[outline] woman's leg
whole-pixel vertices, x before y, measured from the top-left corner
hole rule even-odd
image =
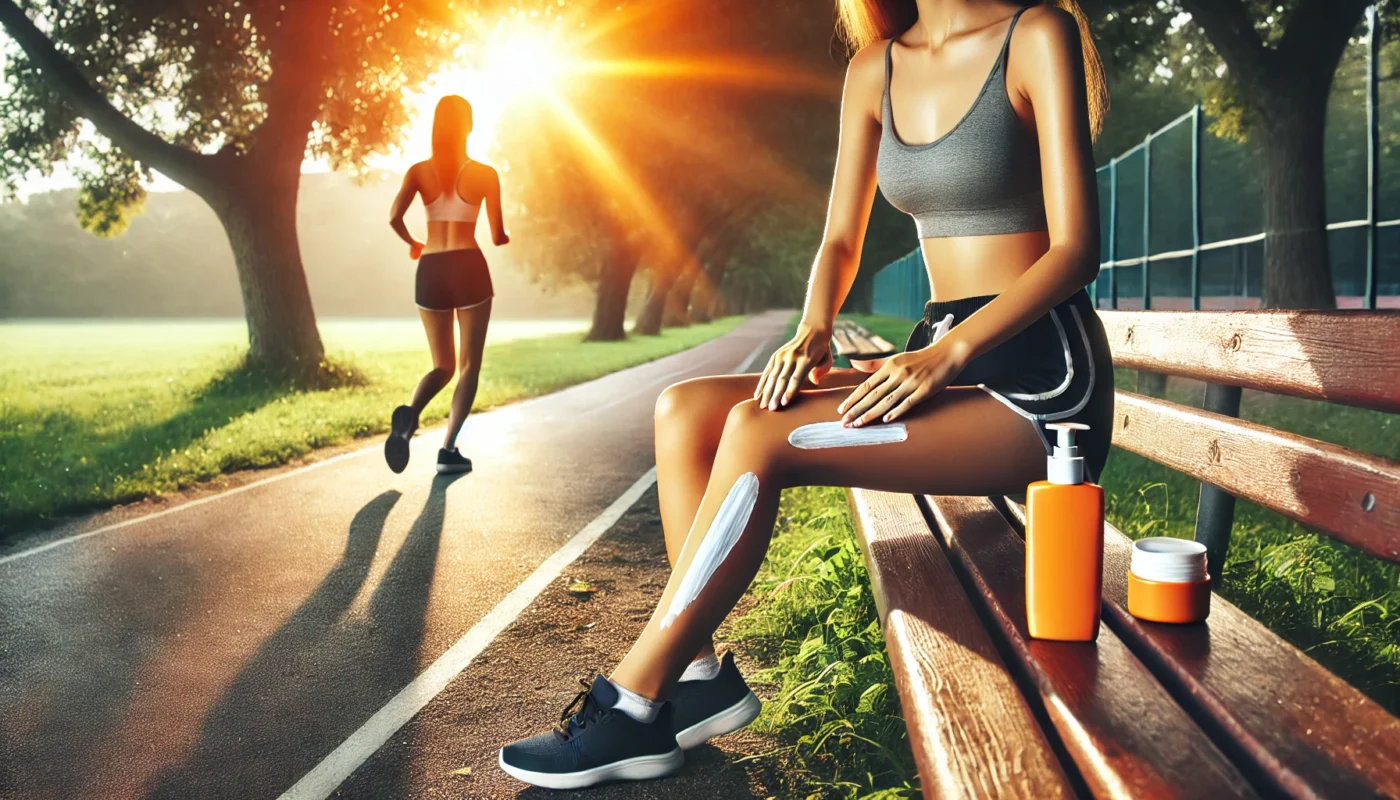
[[[793,406],[777,412],[765,411],[749,398],[733,406],[727,415],[702,500],[659,605],[638,641],[612,674],[613,683],[654,700],[666,697],[695,653],[702,649],[752,580],[764,556],[775,519],[780,489],[802,485],[850,486],[898,492],[979,495],[1022,491],[1027,484],[1044,476],[1045,450],[1032,424],[980,390],[968,387],[948,388],[923,403],[902,421],[908,438],[894,443],[802,449],[789,443],[789,435],[799,427],[817,423],[835,424],[838,432],[857,436],[877,434],[882,426],[840,430],[836,407],[850,392],[844,388],[801,392]],[[706,580],[698,573],[688,588],[699,589],[684,609],[672,605],[700,548],[706,548],[699,568],[719,557],[718,565]],[[725,537],[730,525],[738,537]]]
[[[477,390],[486,335],[493,301],[488,299],[478,305],[457,310],[460,338],[459,380],[452,399],[449,423],[443,448],[451,451],[455,446],[455,441],[470,412]]]
[[[437,394],[449,383],[453,376],[455,359],[452,327],[453,311],[431,310],[419,308],[420,314],[428,341],[433,364],[433,368],[421,379],[413,395],[410,405],[416,417]]]
[[[668,560],[673,568],[680,555],[704,495],[728,415],[735,405],[752,397],[760,376],[756,374],[703,377],[674,384],[662,392],[655,406],[655,443],[658,497]],[[823,385],[842,386],[858,384],[865,376],[850,370],[838,370],[828,374]],[[714,654],[713,642],[707,639],[692,659]]]

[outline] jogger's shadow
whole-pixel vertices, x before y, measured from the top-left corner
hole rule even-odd
[[[384,492],[365,505],[352,521],[342,558],[284,624],[262,644],[206,718],[199,742],[185,763],[164,772],[151,797],[204,797],[219,786],[239,785],[250,795],[275,795],[288,788],[417,675],[426,615],[445,518],[446,490],[460,475],[436,477],[424,506],[360,612],[355,603],[371,571],[386,520],[401,496],[397,491]]]

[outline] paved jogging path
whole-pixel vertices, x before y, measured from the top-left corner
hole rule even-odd
[[[414,440],[413,461],[401,476],[387,471],[377,445],[251,486],[73,539],[50,540],[42,549],[0,554],[0,797],[231,797],[324,796],[374,753],[379,741],[394,747],[400,724],[431,699],[579,553],[617,520],[648,489],[653,461],[651,408],[665,385],[689,377],[755,367],[779,341],[788,315],[769,312],[700,347],[557,393],[471,417],[461,440],[477,471],[451,480],[433,473],[438,437],[431,429]]]

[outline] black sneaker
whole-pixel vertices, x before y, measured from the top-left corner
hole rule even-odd
[[[613,708],[618,698],[617,689],[601,675],[595,678],[591,686],[580,680],[583,689],[566,708],[555,731],[508,745],[500,750],[498,761],[500,768],[514,778],[535,786],[552,789],[578,789],[613,780],[641,780],[661,777],[674,773],[683,765],[684,755],[669,733],[672,729],[670,704],[663,705],[656,719],[650,723],[643,723]]]
[[[440,449],[437,462],[437,472],[441,474],[469,473],[472,469],[472,462],[464,456],[455,447],[451,450]]]
[[[391,431],[386,440],[384,450],[386,462],[393,472],[402,473],[408,464],[410,451],[409,441],[416,430],[418,418],[412,407],[406,405],[402,405],[394,409],[391,419]]]
[[[749,688],[734,662],[732,653],[728,652],[722,658],[719,673],[713,679],[684,681],[677,684],[670,697],[677,743],[683,750],[690,750],[715,737],[731,733],[747,726],[759,715],[762,704]]]

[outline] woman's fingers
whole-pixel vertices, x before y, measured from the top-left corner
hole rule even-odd
[[[878,420],[912,393],[915,387],[906,381],[893,385],[884,395],[881,399],[876,402],[865,412],[858,417],[855,423],[856,426],[861,426]]]
[[[764,405],[770,410],[776,410],[780,398],[790,377],[794,371],[796,357],[791,352],[786,355],[780,370],[776,375]]]
[[[794,368],[788,378],[786,384],[783,388],[779,402],[781,406],[787,406],[798,390],[809,366],[809,360],[804,356],[799,356],[794,364]]]
[[[928,397],[932,392],[927,385],[921,385],[908,395],[896,406],[885,415],[882,421],[887,423],[892,422],[904,416],[916,405]]]
[[[754,400],[761,402],[765,394],[766,387],[771,379],[773,374],[777,368],[777,365],[782,354],[780,350],[771,355],[757,383],[753,397]]]
[[[867,390],[862,383],[863,394],[859,397],[848,398],[846,402],[847,408],[843,415],[842,423],[859,425],[859,418],[898,384],[891,376],[878,374],[874,377],[884,379],[877,381],[866,381],[871,385]]]

